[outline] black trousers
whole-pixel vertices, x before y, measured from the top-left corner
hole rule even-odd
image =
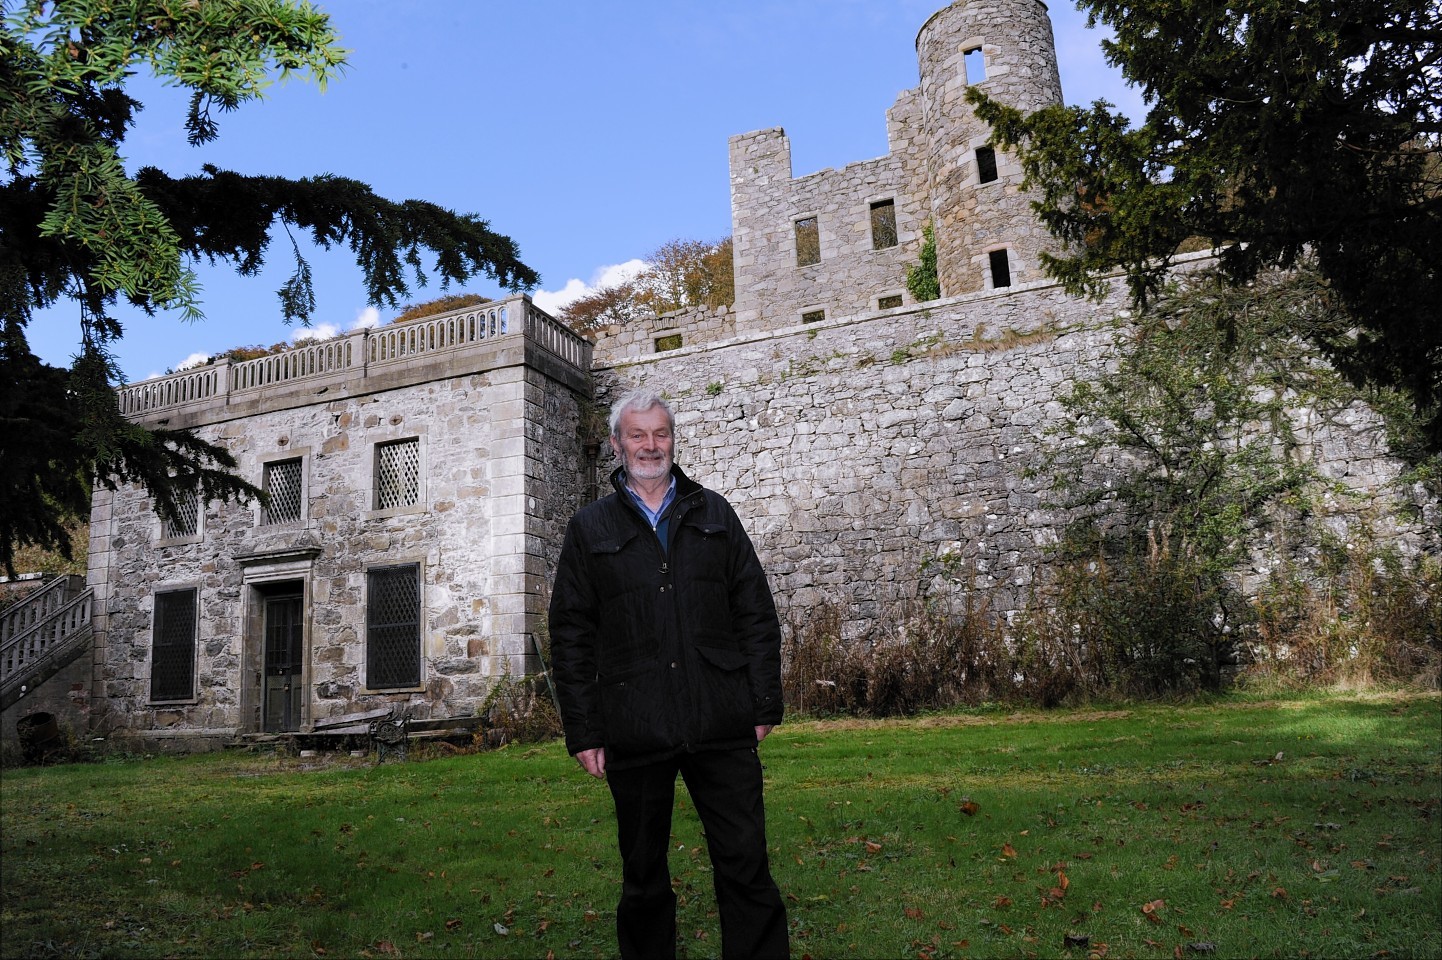
[[[789,953],[786,911],[770,872],[766,847],[761,765],[755,748],[688,753],[645,767],[606,772],[617,814],[619,845],[623,863],[623,889],[617,912],[618,943],[622,960],[651,960],[676,957],[676,905],[668,863],[676,777],[681,774],[702,823],[713,868],[713,881],[719,912],[724,960],[787,958]]]

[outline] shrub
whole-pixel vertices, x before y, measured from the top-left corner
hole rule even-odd
[[[830,601],[792,617],[783,650],[783,692],[788,708],[809,715],[897,716],[995,699],[1010,692],[1011,659],[999,621],[992,617],[986,599],[968,591],[959,611],[932,605],[901,608],[871,634],[849,640],[842,637],[842,606]]]
[[[545,677],[536,675],[518,678],[511,676],[509,666],[495,683],[478,709],[483,722],[476,735],[477,746],[499,746],[509,742],[541,742],[559,738],[563,732],[563,726]]]
[[[1113,696],[1150,698],[1219,690],[1227,678],[1226,668],[1236,663],[1239,637],[1247,628],[1246,606],[1234,590],[1187,550],[1174,551],[1164,536],[1149,534],[1140,542],[1100,541],[1092,558],[1073,555],[1059,566],[1048,588],[1035,594],[1017,630],[1018,685],[1031,700],[1047,707],[1071,700]]]
[[[938,299],[941,295],[933,224],[929,220],[923,227],[923,242],[919,252],[918,263],[907,267],[906,278],[906,287],[917,302],[925,302]]]
[[[1288,687],[1328,684],[1362,685],[1403,683],[1433,689],[1442,688],[1442,560],[1426,555],[1407,562],[1393,549],[1377,547],[1364,536],[1351,543],[1332,541],[1324,545],[1314,571],[1310,575],[1294,562],[1273,572],[1255,602],[1258,636],[1247,678],[1250,682]]]
[[[415,304],[409,304],[394,318],[393,323],[403,323],[491,302],[489,298],[475,294],[448,294],[432,300]]]

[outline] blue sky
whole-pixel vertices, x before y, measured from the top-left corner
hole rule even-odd
[[[129,89],[146,107],[124,145],[127,168],[154,165],[176,176],[198,171],[204,162],[245,173],[297,177],[329,173],[361,180],[392,200],[413,198],[480,215],[519,243],[522,259],[543,275],[533,295],[543,306],[598,282],[612,269],[674,238],[717,239],[730,233],[727,140],[733,134],[780,125],[791,138],[795,176],[885,154],[885,112],[900,91],[916,86],[915,33],[944,0],[633,0],[624,4],[607,0],[321,0],[351,52],[346,73],[325,91],[297,79],[272,87],[268,97],[221,117],[220,139],[199,149],[187,146],[182,125],[186,96],[140,76]],[[205,320],[119,311],[126,332],[115,353],[128,380],[140,380],[232,346],[290,341],[304,331],[281,322],[275,291],[289,272],[289,246],[283,234],[273,241],[264,273],[244,279],[225,268],[198,267]],[[1067,0],[1050,3],[1065,100],[1081,105],[1102,97],[1140,118],[1141,100],[1102,59],[1098,35]],[[369,309],[358,271],[348,250],[310,251],[317,291],[316,333],[344,332],[361,322],[388,321],[397,311]],[[80,338],[75,309],[67,304],[35,316],[29,331],[32,348],[49,363],[68,364]],[[474,282],[458,292],[501,295],[492,283]],[[435,282],[413,292],[413,302],[442,295]]]

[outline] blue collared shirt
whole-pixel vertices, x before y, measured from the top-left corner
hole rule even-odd
[[[676,479],[674,475],[670,479],[670,484],[660,506],[655,511],[651,510],[642,497],[626,482],[624,486],[627,492],[646,518],[655,531],[660,535],[658,528],[664,515],[674,499],[676,491]]]

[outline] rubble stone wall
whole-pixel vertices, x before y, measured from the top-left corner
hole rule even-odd
[[[1093,376],[1116,352],[1114,317],[1127,306],[1124,285],[1117,280],[1101,305],[1069,297],[1055,284],[1039,283],[1005,292],[984,292],[895,311],[785,328],[613,363],[596,369],[597,405],[606,408],[622,391],[644,383],[674,400],[678,421],[678,462],[696,479],[730,497],[754,539],[782,606],[805,618],[821,600],[839,603],[852,636],[883,626],[907,604],[919,599],[932,578],[927,562],[949,556],[968,572],[968,586],[985,592],[1001,614],[1021,608],[1067,518],[1047,507],[1044,481],[1026,476],[1049,442],[1047,430],[1063,412],[1057,398],[1075,379]],[[1395,507],[1413,493],[1394,486],[1400,466],[1386,456],[1377,417],[1362,408],[1312,436],[1324,472],[1365,497],[1337,508],[1390,516],[1382,535],[1436,548],[1441,517],[1434,502],[1418,520],[1404,520]]]

